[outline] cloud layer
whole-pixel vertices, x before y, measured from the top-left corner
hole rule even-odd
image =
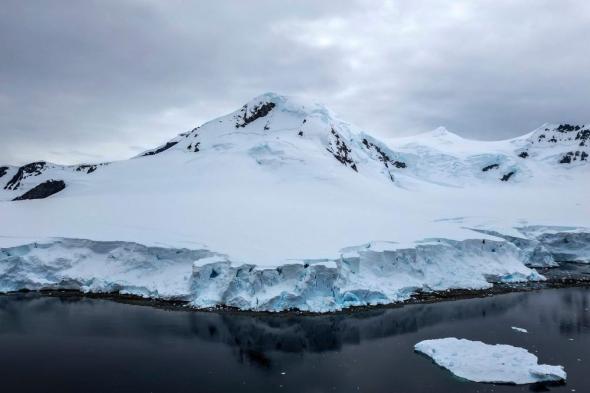
[[[312,98],[325,103],[345,119],[384,137],[427,131],[441,125],[469,138],[498,139],[522,134],[545,122],[589,122],[590,84],[590,3],[583,1],[389,1],[229,1],[201,2],[133,0],[67,1],[34,1],[6,0],[0,10],[0,161],[17,164],[39,159],[63,163],[119,159],[134,155],[202,122],[236,109],[253,96],[269,91]]]

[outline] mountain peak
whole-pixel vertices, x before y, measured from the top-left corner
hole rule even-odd
[[[248,101],[245,105],[254,105],[261,102],[272,102],[276,104],[280,104],[289,101],[290,97],[270,91],[259,95],[254,97]]]
[[[327,107],[314,101],[268,92],[253,98],[235,111],[203,124],[137,156],[149,159],[145,166],[174,167],[179,163],[194,166],[204,165],[210,168],[231,165],[253,165],[259,170],[282,179],[295,177],[332,178],[337,173],[348,173],[342,176],[357,176],[376,178],[403,186],[416,181],[424,181],[438,184],[461,185],[478,182],[521,181],[531,178],[533,173],[545,174],[544,166],[565,168],[586,165],[590,157],[590,125],[546,124],[529,134],[505,141],[477,141],[464,138],[442,127],[419,135],[393,139],[386,143],[337,118]],[[5,198],[11,199],[45,181],[79,179],[98,171],[106,173],[108,163],[71,166],[54,165],[43,162],[34,162],[21,167],[3,166],[0,170]],[[125,165],[119,162],[114,167]]]
[[[439,141],[448,142],[462,141],[464,138],[459,135],[448,130],[447,128],[441,126],[433,130],[423,133],[418,136],[420,136],[429,138],[433,138]]]
[[[328,108],[324,105],[317,102],[299,97],[284,95],[273,92],[268,92],[253,98],[240,108],[239,112],[243,113],[244,109],[248,108],[249,111],[253,111],[261,107],[270,108],[275,110],[278,112],[286,112],[296,116],[302,117],[314,115],[318,115],[326,119],[331,119],[336,120],[335,114]]]

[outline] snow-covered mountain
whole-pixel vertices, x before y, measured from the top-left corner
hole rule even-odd
[[[139,154],[135,159],[154,160],[166,164],[171,155],[184,153],[185,165],[195,160],[231,159],[239,155],[257,163],[261,171],[281,173],[288,177],[295,175],[305,177],[329,176],[339,164],[364,177],[388,180],[399,187],[412,180],[445,185],[463,185],[472,183],[501,181],[524,182],[535,176],[542,177],[549,171],[566,169],[586,165],[590,160],[590,125],[546,124],[531,133],[510,140],[489,142],[468,140],[442,128],[416,136],[382,141],[339,119],[328,109],[318,104],[301,102],[296,99],[269,93],[253,99],[239,110],[181,134],[162,145]],[[1,200],[11,200],[50,180],[67,182],[73,188],[79,183],[93,183],[91,173],[107,170],[108,163],[63,166],[40,161],[17,167],[0,165],[0,177],[3,186],[0,190]],[[127,161],[114,163],[118,166],[126,165]]]
[[[95,291],[121,291],[145,296],[187,299],[197,306],[223,304],[252,309],[279,310],[292,307],[322,311],[362,304],[383,303],[403,299],[418,290],[485,287],[492,280],[542,279],[529,265],[549,265],[560,259],[588,261],[590,176],[590,126],[548,125],[512,140],[488,142],[467,140],[442,128],[412,137],[381,140],[343,121],[322,105],[269,93],[253,99],[239,110],[211,121],[126,161],[65,166],[42,162],[0,168],[0,248],[0,289],[64,287]]]

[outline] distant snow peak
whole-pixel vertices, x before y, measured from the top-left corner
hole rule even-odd
[[[441,126],[429,132],[424,133],[423,135],[429,136],[440,140],[449,143],[454,142],[461,141],[463,138],[457,134],[450,131],[446,128]]]

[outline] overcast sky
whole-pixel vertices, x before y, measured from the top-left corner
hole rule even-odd
[[[590,2],[585,0],[397,1],[247,1],[41,0],[3,0],[0,9],[0,162],[18,164],[42,159],[60,163],[90,162],[125,158],[156,145],[211,118],[231,112],[256,95],[269,91],[312,98],[332,108],[340,117],[382,137],[413,134],[442,125],[467,138],[500,139],[525,133],[545,122],[590,123]]]

